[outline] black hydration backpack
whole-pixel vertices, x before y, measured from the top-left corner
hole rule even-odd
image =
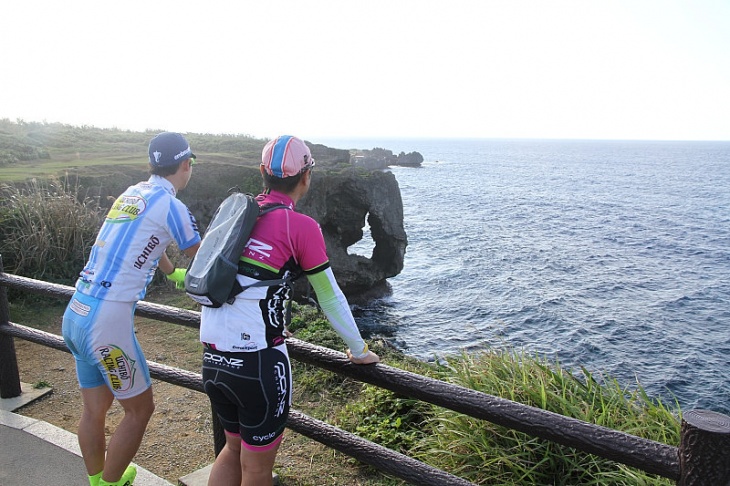
[[[248,241],[251,232],[259,216],[276,209],[289,207],[282,204],[260,208],[253,195],[236,192],[227,197],[219,206],[213,216],[195,256],[190,263],[184,282],[186,293],[194,300],[204,306],[217,308],[226,303],[232,303],[236,296],[248,287],[270,286],[284,283],[287,279],[268,280],[258,282],[243,288],[236,279],[239,260]]]

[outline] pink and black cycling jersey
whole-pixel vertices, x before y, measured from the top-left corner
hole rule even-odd
[[[272,191],[256,198],[260,206],[284,204],[286,208],[273,210],[261,216],[253,229],[239,264],[238,282],[244,287],[262,280],[272,280],[284,278],[296,279],[303,274],[307,276],[317,295],[320,305],[335,329],[354,353],[359,353],[365,346],[345,298],[335,280],[331,270],[323,236],[318,223],[310,217],[294,211],[294,201],[283,193]],[[250,352],[281,345],[284,341],[286,327],[290,320],[289,307],[292,294],[291,282],[278,285],[248,288],[236,297],[235,302],[216,308],[202,307],[200,341],[220,351],[241,352]]]

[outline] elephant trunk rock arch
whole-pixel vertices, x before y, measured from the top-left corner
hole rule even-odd
[[[296,208],[318,221],[322,229],[333,271],[343,291],[351,302],[364,301],[387,294],[390,289],[386,279],[398,275],[403,269],[407,240],[403,222],[403,207],[400,190],[394,175],[390,172],[376,172],[346,171],[346,173],[317,173],[312,189]],[[366,218],[371,230],[374,246],[371,258],[348,253],[348,248],[362,239]],[[306,284],[300,281],[295,289],[300,293],[306,292]]]

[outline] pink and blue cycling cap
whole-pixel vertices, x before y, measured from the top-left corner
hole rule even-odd
[[[302,140],[296,137],[288,135],[282,135],[268,142],[265,146],[262,152],[262,164],[266,172],[270,175],[275,177],[282,178],[294,176],[314,166],[315,162],[311,155],[310,150]]]

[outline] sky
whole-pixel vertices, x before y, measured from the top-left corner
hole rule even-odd
[[[517,138],[696,140],[730,140],[730,0],[448,0],[368,0],[166,1],[6,0],[0,6],[0,118],[137,130],[154,129],[201,133],[243,134],[266,138],[288,133],[315,142],[320,138]]]

